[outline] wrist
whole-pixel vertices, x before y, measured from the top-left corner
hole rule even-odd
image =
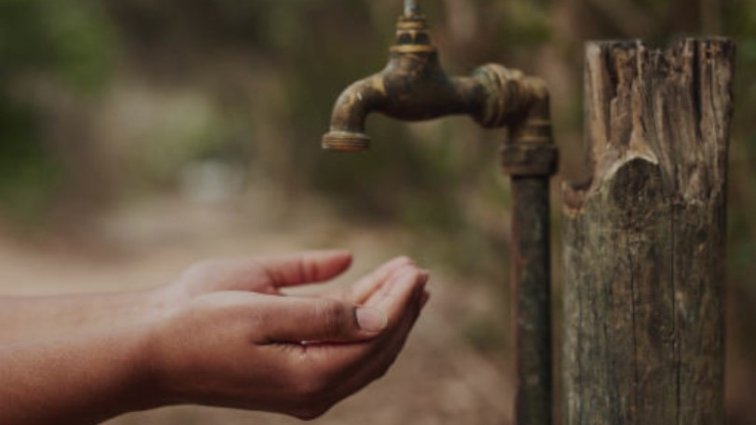
[[[134,327],[133,332],[134,349],[130,353],[127,363],[133,372],[133,375],[126,386],[128,393],[139,395],[134,401],[133,410],[145,410],[177,404],[176,396],[170,392],[166,383],[166,361],[162,353],[161,348],[166,320],[165,312],[161,311],[156,313],[154,319]]]
[[[155,366],[152,349],[155,324],[150,323],[137,326],[127,332],[131,335],[131,346],[123,360],[129,371],[124,377],[123,388],[124,399],[129,400],[129,411],[147,410],[164,406],[169,404],[159,385],[159,374]]]
[[[142,291],[138,296],[139,302],[143,307],[142,316],[149,322],[156,322],[164,320],[170,316],[186,303],[187,297],[174,285],[166,285]]]
[[[150,398],[143,409],[186,403],[187,399],[180,394],[174,384],[176,376],[174,365],[179,362],[180,352],[171,349],[175,332],[172,328],[178,320],[185,303],[170,285],[149,291],[145,305],[149,306],[148,319],[141,324],[139,331],[139,343],[142,348],[133,360],[135,369],[139,371],[140,379],[137,386]]]
[[[124,306],[125,312],[115,324],[120,341],[122,369],[127,372],[121,376],[121,391],[125,399],[129,401],[129,410],[146,410],[171,404],[169,398],[163,389],[158,347],[164,326],[170,316],[178,307],[170,285],[148,289],[122,293],[118,295],[120,299],[119,304]]]

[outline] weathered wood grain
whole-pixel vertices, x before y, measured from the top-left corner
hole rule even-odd
[[[564,336],[562,357],[563,409],[564,424],[723,425],[724,359],[723,300],[727,145],[732,106],[731,86],[734,63],[734,44],[727,39],[684,39],[666,50],[651,50],[638,41],[589,42],[586,49],[586,129],[592,180],[582,185],[564,185]]]

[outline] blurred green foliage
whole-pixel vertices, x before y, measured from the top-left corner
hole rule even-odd
[[[38,74],[43,73],[57,77],[78,88],[89,89],[96,88],[104,82],[110,63],[109,51],[113,48],[112,29],[103,10],[98,7],[99,2],[89,1],[61,2],[45,0],[1,0],[0,5],[0,56],[3,60],[0,70],[5,81],[22,73]]]
[[[109,51],[113,48],[112,29],[96,2],[61,2],[42,0],[0,0],[0,206],[6,214],[19,221],[36,221],[50,208],[58,185],[66,175],[44,136],[46,109],[34,103],[30,96],[15,88],[16,84],[31,84],[38,79],[51,79],[82,93],[91,93],[104,85],[111,64]]]
[[[56,179],[60,177],[60,170],[51,158],[51,154],[45,147],[37,129],[39,120],[35,110],[23,103],[10,101],[7,97],[0,97],[0,201],[6,214],[17,220],[22,220],[31,215],[36,216],[49,207],[48,203],[51,199]]]

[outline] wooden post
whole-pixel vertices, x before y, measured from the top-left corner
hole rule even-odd
[[[564,275],[563,416],[567,425],[603,425],[626,424],[649,425],[723,425],[724,336],[723,305],[727,149],[732,106],[731,90],[734,62],[734,44],[725,38],[686,39],[663,51],[650,49],[637,40],[588,43],[586,54],[586,129],[592,178],[589,184],[566,185],[564,191]]]

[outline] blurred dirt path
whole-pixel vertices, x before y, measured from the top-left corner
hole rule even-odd
[[[422,257],[422,253],[396,252],[403,237],[394,229],[346,228],[331,214],[316,204],[293,212],[270,212],[268,198],[254,198],[249,205],[198,205],[179,200],[152,202],[108,217],[96,226],[97,243],[83,246],[68,241],[43,247],[23,246],[0,237],[0,292],[7,294],[45,294],[67,292],[125,290],[159,285],[170,280],[193,261],[209,257],[238,256],[306,249],[341,247],[353,250],[357,259],[352,269],[333,285],[345,284],[382,261],[400,253]],[[376,424],[387,425],[405,423],[436,425],[443,424],[500,425],[510,421],[512,390],[500,362],[495,365],[471,348],[460,335],[460,310],[479,308],[491,299],[478,285],[451,283],[441,264],[422,264],[432,270],[432,299],[398,362],[385,378],[337,406],[315,424]],[[302,422],[279,415],[188,406],[167,408],[126,415],[106,423],[110,425],[223,424],[297,424]]]

